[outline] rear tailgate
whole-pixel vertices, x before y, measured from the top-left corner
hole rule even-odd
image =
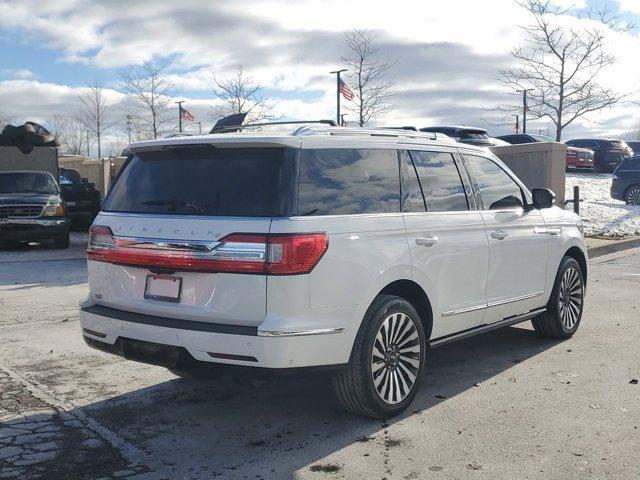
[[[217,148],[206,146],[143,152],[133,157],[115,184],[92,228],[107,231],[115,246],[108,255],[90,254],[88,264],[91,295],[95,303],[121,310],[180,319],[250,326],[258,326],[265,318],[267,277],[260,269],[260,262],[264,262],[265,248],[256,238],[269,233],[272,216],[286,215],[291,205],[289,175],[294,154],[287,148]],[[163,293],[163,283],[168,283],[169,290]]]
[[[266,276],[234,273],[211,273],[117,264],[105,262],[89,261],[88,266],[91,294],[95,303],[127,311],[174,318],[254,326],[259,325],[264,319],[266,307]],[[99,214],[93,224],[109,227],[117,238],[126,241],[134,240],[149,247],[156,245],[196,246],[217,245],[221,238],[236,232],[269,233],[270,218],[202,218],[158,215],[121,214],[108,212]],[[148,277],[153,275],[162,275],[175,278],[180,282],[179,301],[145,299]]]

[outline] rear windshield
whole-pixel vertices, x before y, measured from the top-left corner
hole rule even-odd
[[[115,212],[186,215],[223,216],[275,216],[288,215],[291,203],[290,195],[292,175],[290,170],[294,168],[295,151],[285,148],[220,148],[205,146],[198,147],[172,148],[158,151],[142,152],[133,156],[125,167],[105,201],[103,211]]]
[[[486,140],[490,138],[486,132],[478,131],[462,130],[460,133],[460,138],[465,139]]]
[[[50,174],[44,173],[20,172],[15,172],[11,173],[0,173],[0,193],[29,193],[58,194],[58,189],[55,180]]]

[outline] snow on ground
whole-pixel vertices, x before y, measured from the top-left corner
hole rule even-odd
[[[585,233],[589,236],[621,237],[625,236],[640,235],[640,206],[630,206],[621,201],[612,199],[610,195],[611,179],[611,174],[577,173],[567,173],[565,195],[567,199],[573,199],[573,186],[578,184],[580,191],[580,198],[584,200],[580,205],[580,216],[584,223]],[[570,203],[565,208],[572,209],[574,204]]]

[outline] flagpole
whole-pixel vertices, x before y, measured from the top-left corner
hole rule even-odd
[[[186,101],[177,101],[174,103],[178,104],[178,108],[179,124],[179,133],[182,133],[182,106],[180,105]]]
[[[337,98],[336,96],[337,102],[337,107],[336,120],[339,126],[341,121],[340,108],[340,83],[341,73],[347,71],[347,69],[343,69],[339,70],[330,72],[330,74],[336,74],[336,80]]]

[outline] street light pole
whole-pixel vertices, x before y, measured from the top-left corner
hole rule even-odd
[[[185,101],[177,101],[174,103],[178,104],[178,108],[179,126],[179,133],[182,133],[182,106],[181,108],[182,103],[185,103]]]
[[[330,72],[330,74],[336,74],[336,81],[337,107],[336,120],[339,126],[341,124],[340,105],[340,83],[341,73],[347,71],[347,69],[341,69],[339,70]]]
[[[197,122],[199,131],[199,135],[200,134],[202,133],[201,124],[203,122]]]
[[[528,108],[527,103],[527,94],[529,91],[533,91],[535,89],[530,88],[528,89],[517,90],[517,92],[519,92],[523,93],[523,115],[522,126],[523,134],[527,133],[526,132],[527,112]]]

